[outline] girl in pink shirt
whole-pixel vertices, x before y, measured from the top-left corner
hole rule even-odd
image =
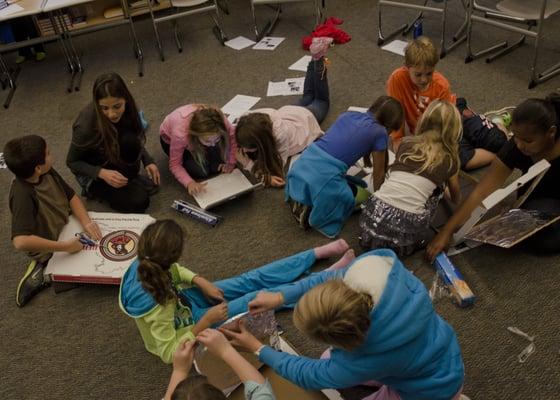
[[[220,173],[229,173],[235,168],[237,146],[235,136],[235,130],[219,109],[210,106],[199,104],[190,104],[178,108],[166,116],[160,127],[160,140],[163,150],[169,157],[169,168],[175,177],[187,190],[190,195],[204,191],[205,183],[196,182]]]
[[[303,96],[296,105],[283,106],[279,109],[265,108],[252,111],[239,119],[236,129],[236,139],[240,149],[238,157],[244,168],[250,170],[268,186],[281,187],[285,185],[284,174],[284,165],[289,157],[302,152],[310,144],[323,134],[320,124],[325,118],[329,108],[329,91],[324,56],[333,38],[314,38],[310,49],[313,60],[309,62],[305,79]]]

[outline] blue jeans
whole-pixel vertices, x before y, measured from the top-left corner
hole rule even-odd
[[[299,100],[298,105],[307,108],[315,117],[319,124],[324,120],[328,112],[330,104],[329,90],[326,70],[324,64],[324,57],[319,60],[309,62],[304,83],[304,92],[303,97]]]
[[[223,290],[225,299],[228,303],[228,318],[235,316],[248,310],[248,303],[255,298],[258,292],[264,289],[271,291],[275,291],[281,286],[292,282],[308,271],[316,261],[314,250],[308,250],[283,259],[275,261],[259,268],[244,273],[238,276],[215,282],[214,283],[217,287]],[[204,315],[214,304],[210,303],[198,288],[193,287],[182,290],[182,294],[186,296],[190,302],[192,314],[195,322],[198,322]]]

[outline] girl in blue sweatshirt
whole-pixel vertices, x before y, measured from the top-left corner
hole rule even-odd
[[[382,249],[365,253],[348,266],[341,269],[325,271],[289,285],[285,285],[273,293],[262,292],[249,305],[250,312],[260,312],[286,304],[297,303],[294,313],[294,322],[297,328],[309,338],[333,346],[328,355],[321,359],[314,359],[282,353],[262,344],[243,328],[240,332],[224,331],[232,340],[233,344],[243,347],[258,354],[260,361],[270,366],[281,376],[307,389],[344,388],[366,383],[380,388],[366,400],[460,400],[464,376],[462,356],[456,336],[451,326],[436,314],[424,285],[404,267],[393,251]]]
[[[323,136],[310,145],[294,163],[288,172],[284,199],[289,203],[294,217],[304,229],[312,227],[331,239],[338,235],[347,219],[355,209],[356,204],[363,202],[369,197],[369,192],[365,189],[366,183],[360,179],[347,176],[347,171],[362,157],[366,166],[373,167],[373,187],[377,190],[383,181],[386,170],[386,152],[389,140],[388,131],[399,129],[403,122],[403,111],[399,102],[390,96],[380,96],[366,112],[346,112],[340,115]]]
[[[317,259],[341,255],[344,256],[330,268],[346,265],[354,258],[354,254],[345,241],[341,239],[282,259],[233,277],[212,283],[178,263],[184,244],[183,229],[174,220],[159,220],[146,227],[141,236],[138,246],[138,257],[126,271],[121,282],[119,297],[119,305],[123,312],[134,319],[147,350],[160,358],[166,363],[172,363],[173,354],[179,346],[186,341],[195,339],[200,332],[247,310],[247,304],[256,296],[257,292],[264,289],[275,290],[276,287],[292,282],[309,271]]]

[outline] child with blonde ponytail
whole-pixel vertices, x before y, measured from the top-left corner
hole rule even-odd
[[[399,147],[395,162],[391,167],[383,184],[367,202],[360,218],[361,237],[360,244],[366,248],[388,247],[393,249],[401,256],[407,255],[426,245],[431,235],[429,224],[446,187],[453,202],[458,203],[461,197],[458,176],[460,165],[458,148],[462,133],[461,117],[456,107],[447,101],[436,100],[430,104],[420,119],[415,136],[405,137]]]
[[[141,236],[138,247],[138,257],[125,272],[120,286],[119,303],[123,312],[134,319],[148,351],[158,356],[166,363],[171,363],[177,347],[186,341],[195,339],[199,333],[231,317],[246,311],[248,302],[252,300],[260,290],[278,291],[281,285],[289,284],[310,270],[317,259],[341,256],[343,257],[330,268],[337,268],[346,265],[354,259],[354,254],[345,241],[341,239],[313,249],[308,250],[274,262],[234,277],[213,283],[177,263],[183,251],[184,236],[182,228],[172,220],[159,220],[146,227]]]

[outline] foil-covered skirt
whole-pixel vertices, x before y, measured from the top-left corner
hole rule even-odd
[[[436,189],[436,193],[427,200],[424,212],[419,214],[406,211],[393,206],[379,199],[374,195],[366,202],[359,219],[359,224],[361,232],[360,238],[360,245],[366,249],[387,248],[393,249],[400,257],[410,255],[415,251],[426,246],[429,240],[434,236],[430,226],[430,222],[437,208],[442,192]]]

